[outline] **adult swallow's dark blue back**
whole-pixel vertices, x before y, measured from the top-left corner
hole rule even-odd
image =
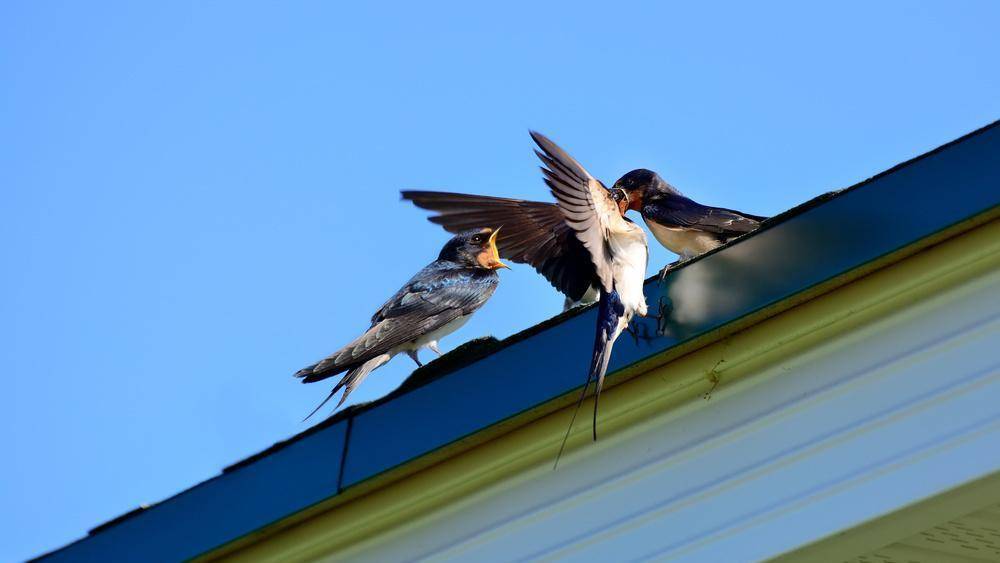
[[[370,372],[391,360],[398,353],[405,352],[420,366],[416,351],[425,346],[438,353],[437,340],[461,327],[493,294],[499,281],[496,269],[508,267],[501,262],[497,252],[496,239],[499,229],[480,228],[460,232],[444,246],[437,259],[414,276],[373,315],[370,328],[362,335],[324,360],[298,371],[295,375],[307,383],[316,382],[347,371],[327,397],[309,416],[313,415],[343,387],[344,391],[337,406],[341,405],[347,397],[365,378]]]
[[[639,211],[654,237],[665,247],[685,260],[713,249],[743,234],[755,230],[766,217],[748,214],[730,209],[702,205],[684,196],[680,192],[654,172],[646,169],[636,169],[622,176],[612,187],[612,192],[620,190],[628,203],[627,209]]]
[[[643,290],[643,286],[648,259],[648,250],[644,231],[624,216],[627,203],[622,199],[616,199],[608,189],[591,175],[576,161],[547,137],[532,131],[531,136],[542,151],[535,151],[543,163],[542,171],[566,223],[588,251],[598,279],[600,293],[595,341],[586,383],[577,405],[578,410],[587,392],[591,381],[595,381],[595,399],[593,421],[593,439],[597,438],[596,428],[598,403],[614,342],[636,314],[645,316],[647,311]]]

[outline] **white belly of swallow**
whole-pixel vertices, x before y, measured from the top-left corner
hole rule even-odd
[[[470,314],[458,318],[437,329],[422,336],[401,347],[401,350],[417,350],[432,342],[436,342],[440,339],[454,332],[463,326],[473,316]]]
[[[629,233],[618,234],[611,240],[614,256],[613,270],[619,297],[626,309],[625,318],[626,324],[634,313],[646,315],[646,307],[643,288],[645,273],[648,262],[648,251],[645,234],[640,227],[633,225]]]
[[[713,237],[704,233],[688,229],[671,228],[662,226],[651,221],[646,221],[647,226],[658,241],[670,251],[681,256],[692,257],[708,251],[722,244]]]

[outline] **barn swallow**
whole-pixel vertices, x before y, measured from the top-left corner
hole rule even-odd
[[[569,310],[574,304],[592,303],[598,299],[600,282],[595,267],[585,246],[577,238],[573,230],[565,223],[563,215],[556,204],[552,203],[478,195],[444,192],[407,190],[401,192],[402,199],[412,201],[417,207],[437,212],[429,220],[454,233],[482,224],[496,224],[504,226],[502,234],[498,236],[497,243],[501,258],[517,263],[529,264],[565,296],[564,308]]]
[[[496,269],[509,267],[501,261],[495,243],[500,229],[476,228],[460,232],[445,244],[437,259],[415,275],[372,316],[370,328],[362,335],[322,361],[298,371],[295,375],[305,383],[316,382],[347,371],[327,397],[306,419],[314,414],[343,387],[344,391],[336,408],[341,406],[347,397],[371,372],[389,361],[398,353],[405,352],[420,366],[417,351],[425,346],[439,354],[437,340],[459,329],[493,294],[500,280]]]
[[[542,172],[566,224],[587,251],[595,269],[598,281],[599,301],[595,340],[587,380],[579,398],[568,430],[557,457],[557,463],[591,382],[595,381],[595,394],[592,433],[596,442],[598,403],[614,342],[636,314],[646,316],[647,310],[643,289],[646,268],[648,263],[648,250],[645,231],[624,216],[629,204],[620,190],[617,196],[552,141],[537,132],[530,133],[540,150],[535,153],[543,161]]]
[[[756,229],[766,217],[748,214],[729,209],[702,205],[684,196],[655,172],[645,169],[636,169],[622,176],[612,187],[612,192],[618,192],[618,196],[627,201],[627,209],[638,211],[655,238],[666,248],[680,257],[681,262],[713,249],[739,236]]]

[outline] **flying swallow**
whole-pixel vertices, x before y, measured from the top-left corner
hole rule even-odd
[[[454,233],[483,224],[504,225],[503,233],[498,236],[497,243],[501,258],[517,263],[529,264],[566,297],[565,308],[569,308],[578,303],[590,303],[596,301],[599,295],[600,281],[595,267],[586,248],[566,222],[558,206],[553,203],[458,193],[427,191],[401,191],[402,199],[411,201],[418,207],[436,212],[429,220]]]
[[[627,200],[627,209],[638,211],[655,238],[666,248],[679,256],[681,261],[687,260],[724,244],[730,240],[756,229],[766,217],[748,214],[730,209],[702,205],[684,196],[655,172],[644,169],[636,169],[622,176],[612,187],[613,192],[621,191],[620,196]]]
[[[496,241],[500,229],[479,228],[462,231],[444,245],[437,259],[415,275],[372,316],[370,328],[362,335],[322,361],[298,371],[295,375],[305,383],[312,383],[346,372],[327,397],[306,419],[314,414],[343,387],[344,391],[337,406],[342,405],[346,398],[371,372],[389,361],[398,353],[405,352],[420,366],[417,351],[425,346],[439,354],[437,340],[459,329],[493,294],[499,282],[498,268],[507,268],[498,255]]]
[[[648,258],[648,250],[645,231],[624,216],[628,204],[622,192],[614,194],[590,174],[574,159],[549,139],[539,133],[531,132],[531,136],[541,150],[535,153],[543,161],[542,172],[566,224],[571,228],[577,240],[585,247],[594,266],[598,280],[599,300],[595,341],[586,383],[578,401],[567,433],[567,437],[591,382],[595,381],[595,397],[593,419],[593,440],[597,439],[597,425],[598,403],[614,342],[636,314],[644,317],[647,312],[643,288]],[[560,453],[565,445],[565,438]]]

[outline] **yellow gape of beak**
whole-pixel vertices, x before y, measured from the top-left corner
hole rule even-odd
[[[492,255],[492,265],[494,269],[502,268],[511,269],[507,265],[500,261],[498,250],[496,246],[496,238],[501,228],[496,228],[489,238],[489,244]]]

